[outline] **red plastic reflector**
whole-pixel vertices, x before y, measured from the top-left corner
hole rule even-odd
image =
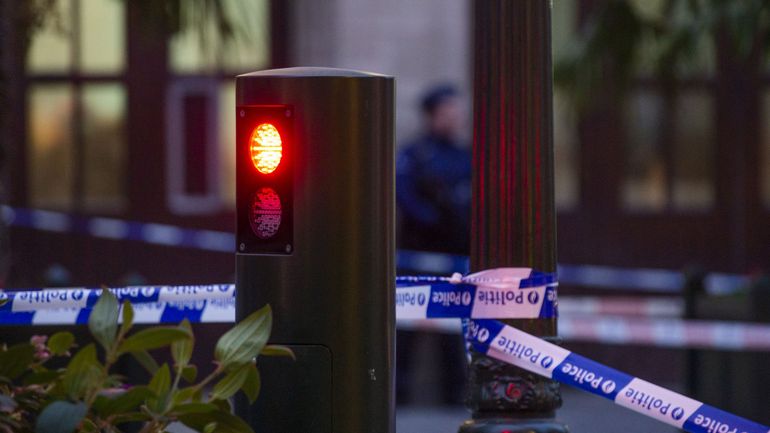
[[[283,212],[280,197],[274,189],[267,187],[263,187],[253,196],[249,214],[249,219],[253,232],[261,239],[268,239],[273,237],[278,231],[280,227]]]

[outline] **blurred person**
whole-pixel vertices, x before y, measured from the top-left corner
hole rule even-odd
[[[424,119],[424,132],[404,145],[396,159],[396,193],[398,208],[398,248],[467,255],[469,251],[469,228],[471,189],[471,154],[466,143],[461,143],[461,136],[466,123],[457,87],[445,84],[428,89],[421,101],[421,108]],[[437,390],[442,403],[453,405],[462,404],[466,370],[463,339],[457,335],[403,331],[399,331],[397,342],[397,403],[405,404],[419,392],[419,403],[431,398],[424,385],[425,378],[418,376],[418,370],[437,375],[440,385]],[[425,369],[414,361],[419,358],[418,349],[428,345],[440,356],[440,364]]]
[[[425,120],[425,130],[420,136],[404,145],[397,158],[396,167],[396,195],[399,212],[399,244],[401,248],[461,254],[469,254],[469,226],[471,191],[471,154],[466,143],[461,143],[460,137],[465,125],[462,107],[457,89],[451,85],[439,85],[429,90],[422,98],[421,107]]]

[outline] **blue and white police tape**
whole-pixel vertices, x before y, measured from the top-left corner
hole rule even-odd
[[[397,277],[396,304],[397,316],[402,319],[453,318],[550,318],[558,316],[556,291],[557,281],[556,274],[535,271],[530,268],[498,268],[469,275],[464,277],[455,273],[451,278],[437,277]]]
[[[37,230],[61,233],[76,233],[104,239],[136,241],[165,246],[189,248],[210,251],[231,253],[235,251],[235,236],[229,232],[185,228],[164,224],[133,221],[102,217],[88,217],[72,215],[67,213],[36,209],[16,208],[3,205],[0,209],[0,216],[10,226],[28,228]]]
[[[235,298],[216,298],[212,299],[162,302],[149,302],[131,303],[134,310],[134,323],[145,324],[178,323],[184,319],[188,319],[192,323],[235,323]],[[92,311],[91,307],[66,307],[58,308],[39,309],[32,311],[0,311],[0,325],[83,325],[88,323],[88,319]]]
[[[235,236],[229,232],[187,228],[158,223],[133,221],[111,218],[78,216],[66,213],[46,210],[0,206],[0,216],[9,226],[60,233],[76,233],[103,239],[135,241],[164,246],[188,248],[227,253],[235,252]],[[686,277],[680,272],[666,269],[622,268],[604,266],[559,264],[559,273],[562,283],[588,287],[652,292],[681,293]],[[469,267],[468,256],[430,252],[398,250],[396,260],[399,269],[440,274],[455,272],[467,272]],[[710,273],[705,276],[704,285],[707,293],[714,295],[732,294],[743,289],[750,283],[750,278],[744,275],[717,273]]]
[[[398,316],[404,318],[444,318],[448,317],[503,318],[521,318],[556,317],[556,275],[533,271],[528,268],[500,268],[463,277],[458,274],[450,278],[428,277],[399,277],[396,298]],[[50,323],[54,320],[71,320],[72,324],[85,323],[91,307],[97,302],[101,289],[91,288],[61,288],[52,289],[0,292],[0,301],[5,301],[0,307],[0,324]],[[212,285],[164,286],[138,286],[108,289],[121,301],[127,300],[138,306],[152,304],[172,307],[169,314],[162,314],[157,318],[168,322],[178,316],[174,309],[179,306],[189,310],[197,305],[203,308],[201,302],[234,299],[236,287],[232,284]],[[196,317],[188,317],[192,322]]]
[[[27,290],[0,292],[0,301],[4,301],[0,307],[0,313],[13,312],[32,312],[40,310],[69,308],[82,309],[91,308],[97,301],[102,289],[92,288],[76,288],[50,288],[39,290]],[[179,302],[193,302],[220,299],[232,299],[235,295],[235,284],[214,284],[212,285],[148,286],[132,286],[108,289],[115,295],[120,302],[127,300],[134,304]]]
[[[235,319],[235,286],[231,284],[209,285],[155,286],[139,286],[108,289],[121,301],[131,301],[135,311],[135,322],[144,324],[177,323],[185,318],[194,323],[232,323]],[[92,308],[97,301],[102,289],[88,288],[58,288],[38,290],[1,292],[0,299],[0,325],[69,325],[86,324]]]
[[[770,433],[770,428],[709,406],[690,398],[605,366],[495,320],[483,320],[470,319],[467,324],[466,339],[474,349],[491,357],[534,373],[600,396],[613,401],[619,405],[691,433]]]

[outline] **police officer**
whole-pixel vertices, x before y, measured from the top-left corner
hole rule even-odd
[[[426,122],[426,130],[421,136],[405,145],[397,158],[396,178],[397,198],[400,214],[399,244],[401,248],[461,254],[469,254],[469,227],[471,188],[471,155],[468,147],[459,142],[464,125],[463,116],[457,89],[450,85],[440,85],[429,90],[423,97],[421,106]]]
[[[471,154],[467,146],[460,142],[464,120],[457,89],[451,85],[439,85],[426,92],[420,104],[425,120],[425,130],[420,136],[404,145],[397,158],[396,185],[399,223],[398,238],[399,248],[467,255],[469,251],[469,228],[471,189]],[[437,390],[443,403],[454,405],[462,403],[465,371],[464,352],[462,338],[456,335],[399,331],[397,342],[397,403],[408,403],[412,396],[425,401],[425,387],[414,387],[417,380],[415,360],[421,347],[430,347],[441,356],[441,365],[429,369],[439,373],[440,386]]]

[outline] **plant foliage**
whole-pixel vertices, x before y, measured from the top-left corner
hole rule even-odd
[[[573,46],[555,61],[554,83],[567,93],[578,108],[584,108],[592,99],[592,95],[599,89],[613,86],[616,96],[622,96],[638,73],[638,67],[643,63],[656,76],[666,83],[681,77],[682,72],[698,67],[699,50],[704,43],[713,47],[718,45],[732,53],[733,61],[749,70],[758,68],[770,54],[770,0],[666,0],[654,2],[643,0],[606,0],[598,3],[581,27]]]
[[[224,432],[251,432],[250,426],[231,413],[228,399],[241,390],[252,403],[259,395],[260,381],[256,360],[257,355],[276,356],[294,356],[286,347],[266,345],[271,330],[272,314],[269,305],[257,310],[222,336],[217,344],[213,372],[197,381],[197,366],[190,364],[194,347],[194,337],[190,323],[186,320],[176,326],[157,326],[133,332],[133,307],[126,301],[121,307],[113,294],[104,289],[89,318],[88,327],[95,341],[77,350],[74,336],[68,332],[58,332],[50,336],[34,336],[30,342],[0,348],[0,432],[70,433],[75,431],[117,433],[128,423],[141,424],[141,433],[164,432],[170,423],[179,422],[196,431],[209,433]],[[121,356],[133,356],[152,374],[149,384],[126,384],[124,378],[112,372],[112,368]],[[147,351],[169,347],[174,362],[160,365]],[[66,361],[66,368],[49,367],[54,359]]]

